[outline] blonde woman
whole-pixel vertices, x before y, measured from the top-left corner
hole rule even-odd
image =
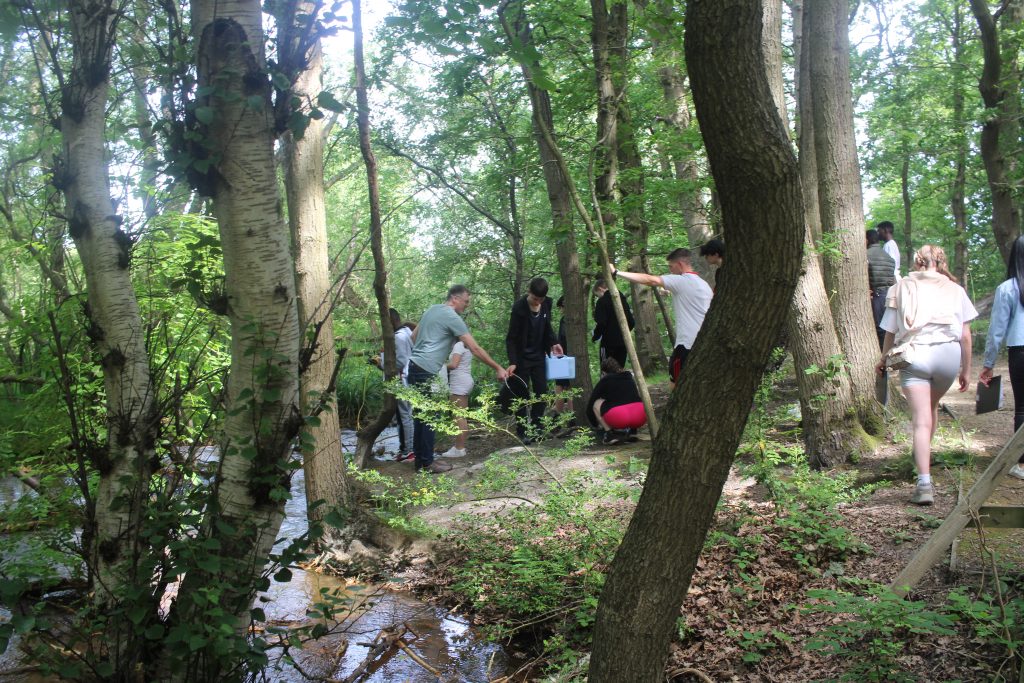
[[[882,356],[876,365],[877,373],[883,372],[887,353],[895,346],[910,342],[913,348],[910,365],[900,370],[900,384],[911,410],[913,437],[913,455],[918,473],[917,486],[910,502],[920,505],[931,505],[934,501],[934,489],[930,474],[931,445],[938,422],[937,413],[939,401],[956,379],[961,393],[968,388],[972,351],[970,323],[978,314],[964,290],[949,272],[945,252],[939,246],[925,245],[915,255],[911,273],[889,289],[885,312],[879,325],[886,333],[883,343]]]

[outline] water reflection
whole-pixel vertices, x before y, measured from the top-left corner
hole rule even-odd
[[[502,675],[515,666],[502,648],[481,638],[468,624],[440,608],[423,603],[408,593],[385,586],[355,587],[343,580],[296,568],[287,583],[274,582],[264,596],[263,608],[270,626],[292,627],[316,623],[307,614],[313,604],[321,600],[324,591],[343,598],[350,607],[335,612],[341,624],[324,624],[332,629],[331,633],[305,645],[301,652],[291,652],[301,669],[309,675],[343,679],[363,664],[374,640],[383,629],[397,625],[406,625],[409,631],[402,639],[409,649],[440,673],[439,678],[415,662],[413,657],[395,646],[376,659],[360,680],[378,683],[397,681],[416,683],[431,681],[486,681]],[[298,469],[291,480],[291,497],[288,501],[276,551],[307,530],[304,473]],[[272,658],[283,654],[279,647],[271,651],[273,670],[268,672],[269,680],[285,683],[305,683],[308,679],[289,664]],[[374,446],[374,459],[385,460],[393,458],[399,447],[397,429],[388,427]],[[31,493],[19,480],[0,477],[0,509]],[[20,665],[18,649],[13,641],[11,647],[0,658],[0,673]],[[346,429],[341,435],[345,450],[355,450],[356,434]],[[209,464],[217,460],[216,448],[206,447],[199,454],[200,461]],[[11,614],[0,606],[0,622]],[[340,655],[340,648],[346,641],[347,649]]]
[[[441,681],[485,681],[503,675],[513,664],[502,648],[481,638],[468,624],[440,608],[423,603],[408,593],[383,587],[358,587],[336,578],[296,569],[288,583],[274,583],[264,597],[270,600],[263,606],[269,623],[308,623],[306,613],[310,606],[321,599],[324,589],[349,601],[354,611],[334,632],[306,645],[303,651],[293,655],[307,674],[328,677],[343,678],[360,666],[371,648],[370,644],[383,629],[399,624],[407,624],[411,632],[402,638],[409,648],[439,672]],[[379,683],[398,681],[416,683],[439,680],[399,648],[391,648],[368,669],[367,676],[358,680]],[[286,504],[286,516],[278,538],[287,539],[303,534],[308,528],[305,512],[305,489],[303,471],[294,474],[291,484],[291,497]],[[397,429],[387,428],[374,447],[375,459],[392,459],[399,446]],[[281,669],[270,676],[271,680],[289,683],[307,680],[297,671],[282,662]],[[341,434],[345,450],[355,449],[355,433],[345,429]],[[346,640],[348,645],[344,655],[338,658],[339,649]]]

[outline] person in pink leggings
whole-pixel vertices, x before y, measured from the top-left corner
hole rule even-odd
[[[636,441],[635,432],[646,423],[646,414],[632,372],[624,371],[616,359],[608,357],[601,362],[602,377],[592,391],[588,404],[587,415],[593,427],[598,431],[604,444],[613,445],[629,440]]]

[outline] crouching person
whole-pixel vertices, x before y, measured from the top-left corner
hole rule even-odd
[[[608,357],[601,361],[602,377],[592,391],[587,408],[587,415],[592,425],[598,432],[604,444],[613,445],[629,440],[636,441],[635,432],[646,424],[647,416],[632,373],[624,370],[615,358]]]

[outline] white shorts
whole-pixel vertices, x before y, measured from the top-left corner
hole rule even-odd
[[[959,374],[961,355],[961,346],[958,340],[934,344],[914,344],[914,361],[907,367],[900,371],[901,387],[925,384],[931,385],[932,389],[944,392],[948,390]]]
[[[450,394],[458,396],[469,396],[474,386],[474,381],[471,375],[467,377],[451,376],[449,378],[449,390]]]

